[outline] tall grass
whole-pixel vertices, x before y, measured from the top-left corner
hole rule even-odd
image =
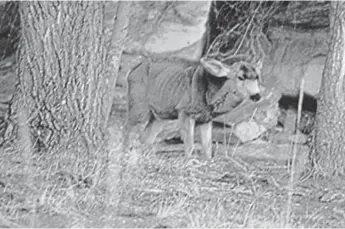
[[[295,131],[294,140],[292,143],[292,157],[290,173],[290,178],[288,188],[288,197],[286,213],[286,221],[285,219],[286,226],[289,226],[289,224],[291,220],[291,214],[293,210],[292,207],[292,197],[294,190],[294,185],[296,177],[295,178],[296,166],[297,161],[296,163],[297,148],[298,150],[297,144],[299,136],[298,126],[299,128],[301,118],[303,101],[304,91],[304,78],[302,78],[300,86],[298,103],[297,118],[295,124]]]

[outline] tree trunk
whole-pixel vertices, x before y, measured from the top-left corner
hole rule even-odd
[[[345,99],[344,89],[345,85],[344,79],[345,75],[345,3],[341,1],[337,2],[331,2],[332,6],[330,12],[331,25],[330,36],[330,47],[327,58],[323,75],[322,87],[320,93],[320,98],[318,103],[316,120],[317,124],[315,144],[315,148],[317,157],[316,163],[316,167],[319,173],[324,176],[328,176],[344,174],[345,170]]]
[[[12,120],[21,120],[15,116],[23,116],[21,111],[26,111],[24,116],[29,127],[25,135],[29,135],[31,140],[40,151],[55,153],[63,152],[78,157],[85,155],[96,155],[95,152],[100,149],[104,140],[104,133],[111,105],[109,101],[113,88],[109,87],[110,75],[105,77],[104,72],[106,59],[103,18],[104,14],[104,7],[102,2],[59,2],[40,1],[36,2],[21,2],[20,12],[22,27],[22,37],[20,42],[18,70],[19,80],[15,96],[15,100],[11,107],[11,114]],[[14,125],[15,128],[9,131],[22,139],[21,128],[17,129],[18,125]]]
[[[129,16],[131,4],[130,2],[117,2],[116,5],[117,9],[114,23],[112,29],[108,50],[109,52],[107,56],[107,66],[106,67],[109,72],[106,73],[112,76],[109,85],[111,89],[112,95],[108,102],[112,104],[113,100],[114,93],[119,73],[119,69],[124,48],[125,44],[125,40],[127,36],[128,32]],[[109,106],[109,112],[110,113],[111,106]]]
[[[125,168],[125,153],[124,148],[125,141],[123,140],[125,134],[124,130],[120,131],[122,127],[119,122],[115,122],[115,124],[110,128],[114,130],[109,132],[109,137],[106,145],[110,151],[108,171],[107,172],[107,197],[106,202],[111,212],[113,207],[114,206],[118,207],[124,194],[122,192],[124,188],[123,179],[123,175]],[[112,88],[112,92],[114,92],[118,76],[119,69],[121,58],[124,48],[125,39],[128,33],[129,17],[132,3],[128,1],[120,1],[116,3],[116,17],[113,25],[109,48],[110,52],[107,59],[109,64],[108,68],[109,74],[113,76],[112,80],[109,83],[110,88]],[[112,93],[112,96],[108,102],[112,103],[114,93]],[[121,132],[121,137],[122,139],[119,139],[118,133]]]

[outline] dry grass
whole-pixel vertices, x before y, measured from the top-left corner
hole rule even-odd
[[[312,180],[294,184],[288,211],[289,172],[286,166],[279,166],[269,162],[242,161],[235,157],[231,157],[224,153],[210,161],[202,161],[196,156],[190,159],[185,158],[181,152],[155,153],[154,149],[135,147],[122,160],[118,160],[121,153],[121,133],[114,129],[112,133],[114,146],[112,154],[114,158],[105,173],[99,176],[96,171],[83,177],[79,176],[89,171],[88,166],[78,168],[79,173],[73,173],[64,166],[64,161],[72,160],[72,156],[56,157],[52,155],[41,155],[33,154],[31,174],[25,173],[23,163],[24,154],[9,148],[1,152],[0,185],[0,226],[17,227],[151,227],[155,226],[182,227],[262,227],[266,228],[289,227],[340,227],[345,225],[343,206],[344,200],[341,182],[334,188],[335,184],[322,184]],[[118,198],[121,205],[119,209],[116,202],[113,198]],[[287,210],[289,214],[289,225],[285,219]],[[118,172],[122,173],[121,180]]]

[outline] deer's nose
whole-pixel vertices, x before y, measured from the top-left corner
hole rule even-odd
[[[250,98],[251,100],[255,101],[255,102],[260,100],[261,98],[260,94],[256,93],[258,94],[251,95]]]

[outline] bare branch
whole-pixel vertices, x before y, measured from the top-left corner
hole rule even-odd
[[[215,9],[215,17],[223,21],[218,23],[216,26],[217,30],[220,30],[219,34],[212,40],[205,55],[208,57],[216,58],[231,64],[231,62],[240,61],[247,61],[253,63],[255,63],[266,56],[271,47],[270,43],[263,31],[264,24],[266,23],[269,18],[276,10],[279,3],[275,2],[269,5],[265,5],[265,3],[259,2],[225,2],[219,9]],[[221,24],[224,20],[230,22],[226,24]]]

